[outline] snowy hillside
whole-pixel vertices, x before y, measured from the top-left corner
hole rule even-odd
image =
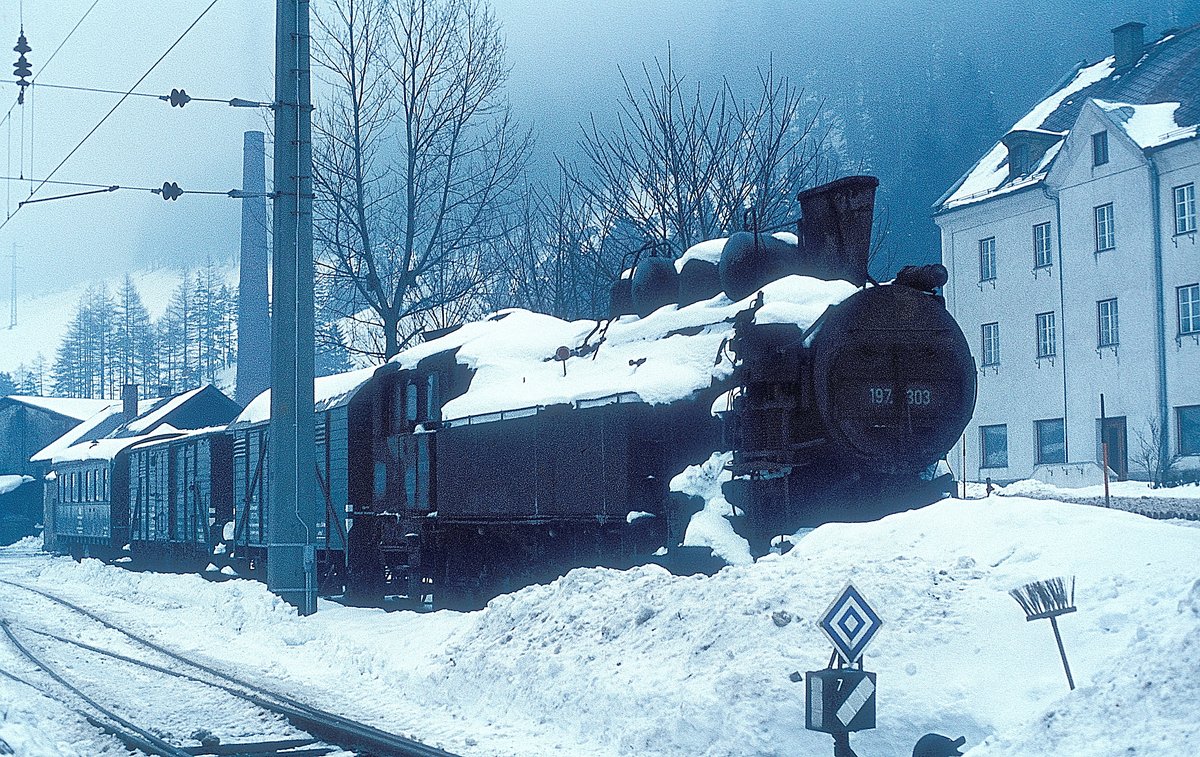
[[[124,279],[123,275],[103,281],[88,281],[60,291],[25,295],[18,293],[16,329],[8,329],[8,297],[4,297],[3,320],[0,320],[0,372],[13,372],[20,364],[31,365],[40,351],[49,366],[53,364],[55,353],[76,312],[79,302],[89,287],[104,283],[112,295],[117,293]],[[166,309],[173,290],[179,285],[184,270],[166,267],[132,272],[131,276],[151,317],[157,319]],[[236,291],[237,283],[237,264],[231,261],[219,265],[225,279]]]
[[[886,621],[866,656],[867,669],[878,672],[879,730],[857,734],[852,741],[861,755],[908,755],[918,737],[929,730],[966,738],[973,757],[1187,755],[1200,753],[1200,725],[1193,714],[1200,678],[1200,528],[1093,507],[1011,497],[984,501],[950,500],[868,524],[829,524],[804,535],[791,553],[724,570],[713,577],[675,577],[658,568],[575,570],[559,581],[498,598],[480,613],[388,613],[323,604],[318,615],[304,620],[255,582],[208,583],[197,577],[129,573],[91,561],[5,554],[0,574],[75,598],[102,614],[307,701],[469,755],[745,755],[830,753],[829,737],[804,730],[803,685],[790,682],[789,673],[824,668],[830,647],[813,622],[848,580],[852,580]],[[1045,621],[1028,623],[1007,590],[1025,582],[1059,575],[1076,576],[1078,612],[1061,618],[1063,640],[1079,689],[1069,693],[1051,630]],[[0,738],[30,742],[40,716],[31,708],[13,707],[0,728]],[[5,614],[20,617],[24,598],[6,591]],[[3,684],[0,701],[22,695],[13,684]]]

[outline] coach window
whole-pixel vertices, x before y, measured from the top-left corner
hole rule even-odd
[[[426,411],[425,420],[435,420],[439,417],[440,413],[438,394],[438,374],[434,373],[430,373],[427,377],[426,386]]]
[[[411,381],[406,384],[406,397],[405,399],[406,419],[412,422],[417,422],[419,404],[418,397],[418,388],[416,383]]]
[[[1179,445],[1179,455],[1200,455],[1200,405],[1176,407]]]
[[[1063,418],[1035,421],[1037,464],[1066,463],[1065,426]]]
[[[1007,428],[1005,424],[980,426],[981,452],[982,468],[1004,468],[1008,466]]]

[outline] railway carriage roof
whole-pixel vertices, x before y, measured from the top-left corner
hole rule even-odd
[[[315,412],[322,412],[346,405],[356,396],[359,390],[369,382],[380,366],[371,366],[365,368],[349,372],[316,378],[314,386]],[[269,388],[256,396],[230,426],[239,427],[264,422],[270,419],[270,392]]]

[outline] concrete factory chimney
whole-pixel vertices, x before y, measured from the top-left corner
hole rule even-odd
[[[238,321],[238,354],[235,399],[243,407],[270,385],[270,330],[268,296],[268,225],[266,199],[265,135],[259,131],[247,131],[244,136],[243,190],[247,195],[242,200],[242,211]]]

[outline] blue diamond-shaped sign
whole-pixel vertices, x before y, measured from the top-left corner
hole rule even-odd
[[[854,663],[861,655],[883,623],[879,617],[852,584],[848,584],[823,615],[819,623],[821,629],[834,645],[847,663]]]

